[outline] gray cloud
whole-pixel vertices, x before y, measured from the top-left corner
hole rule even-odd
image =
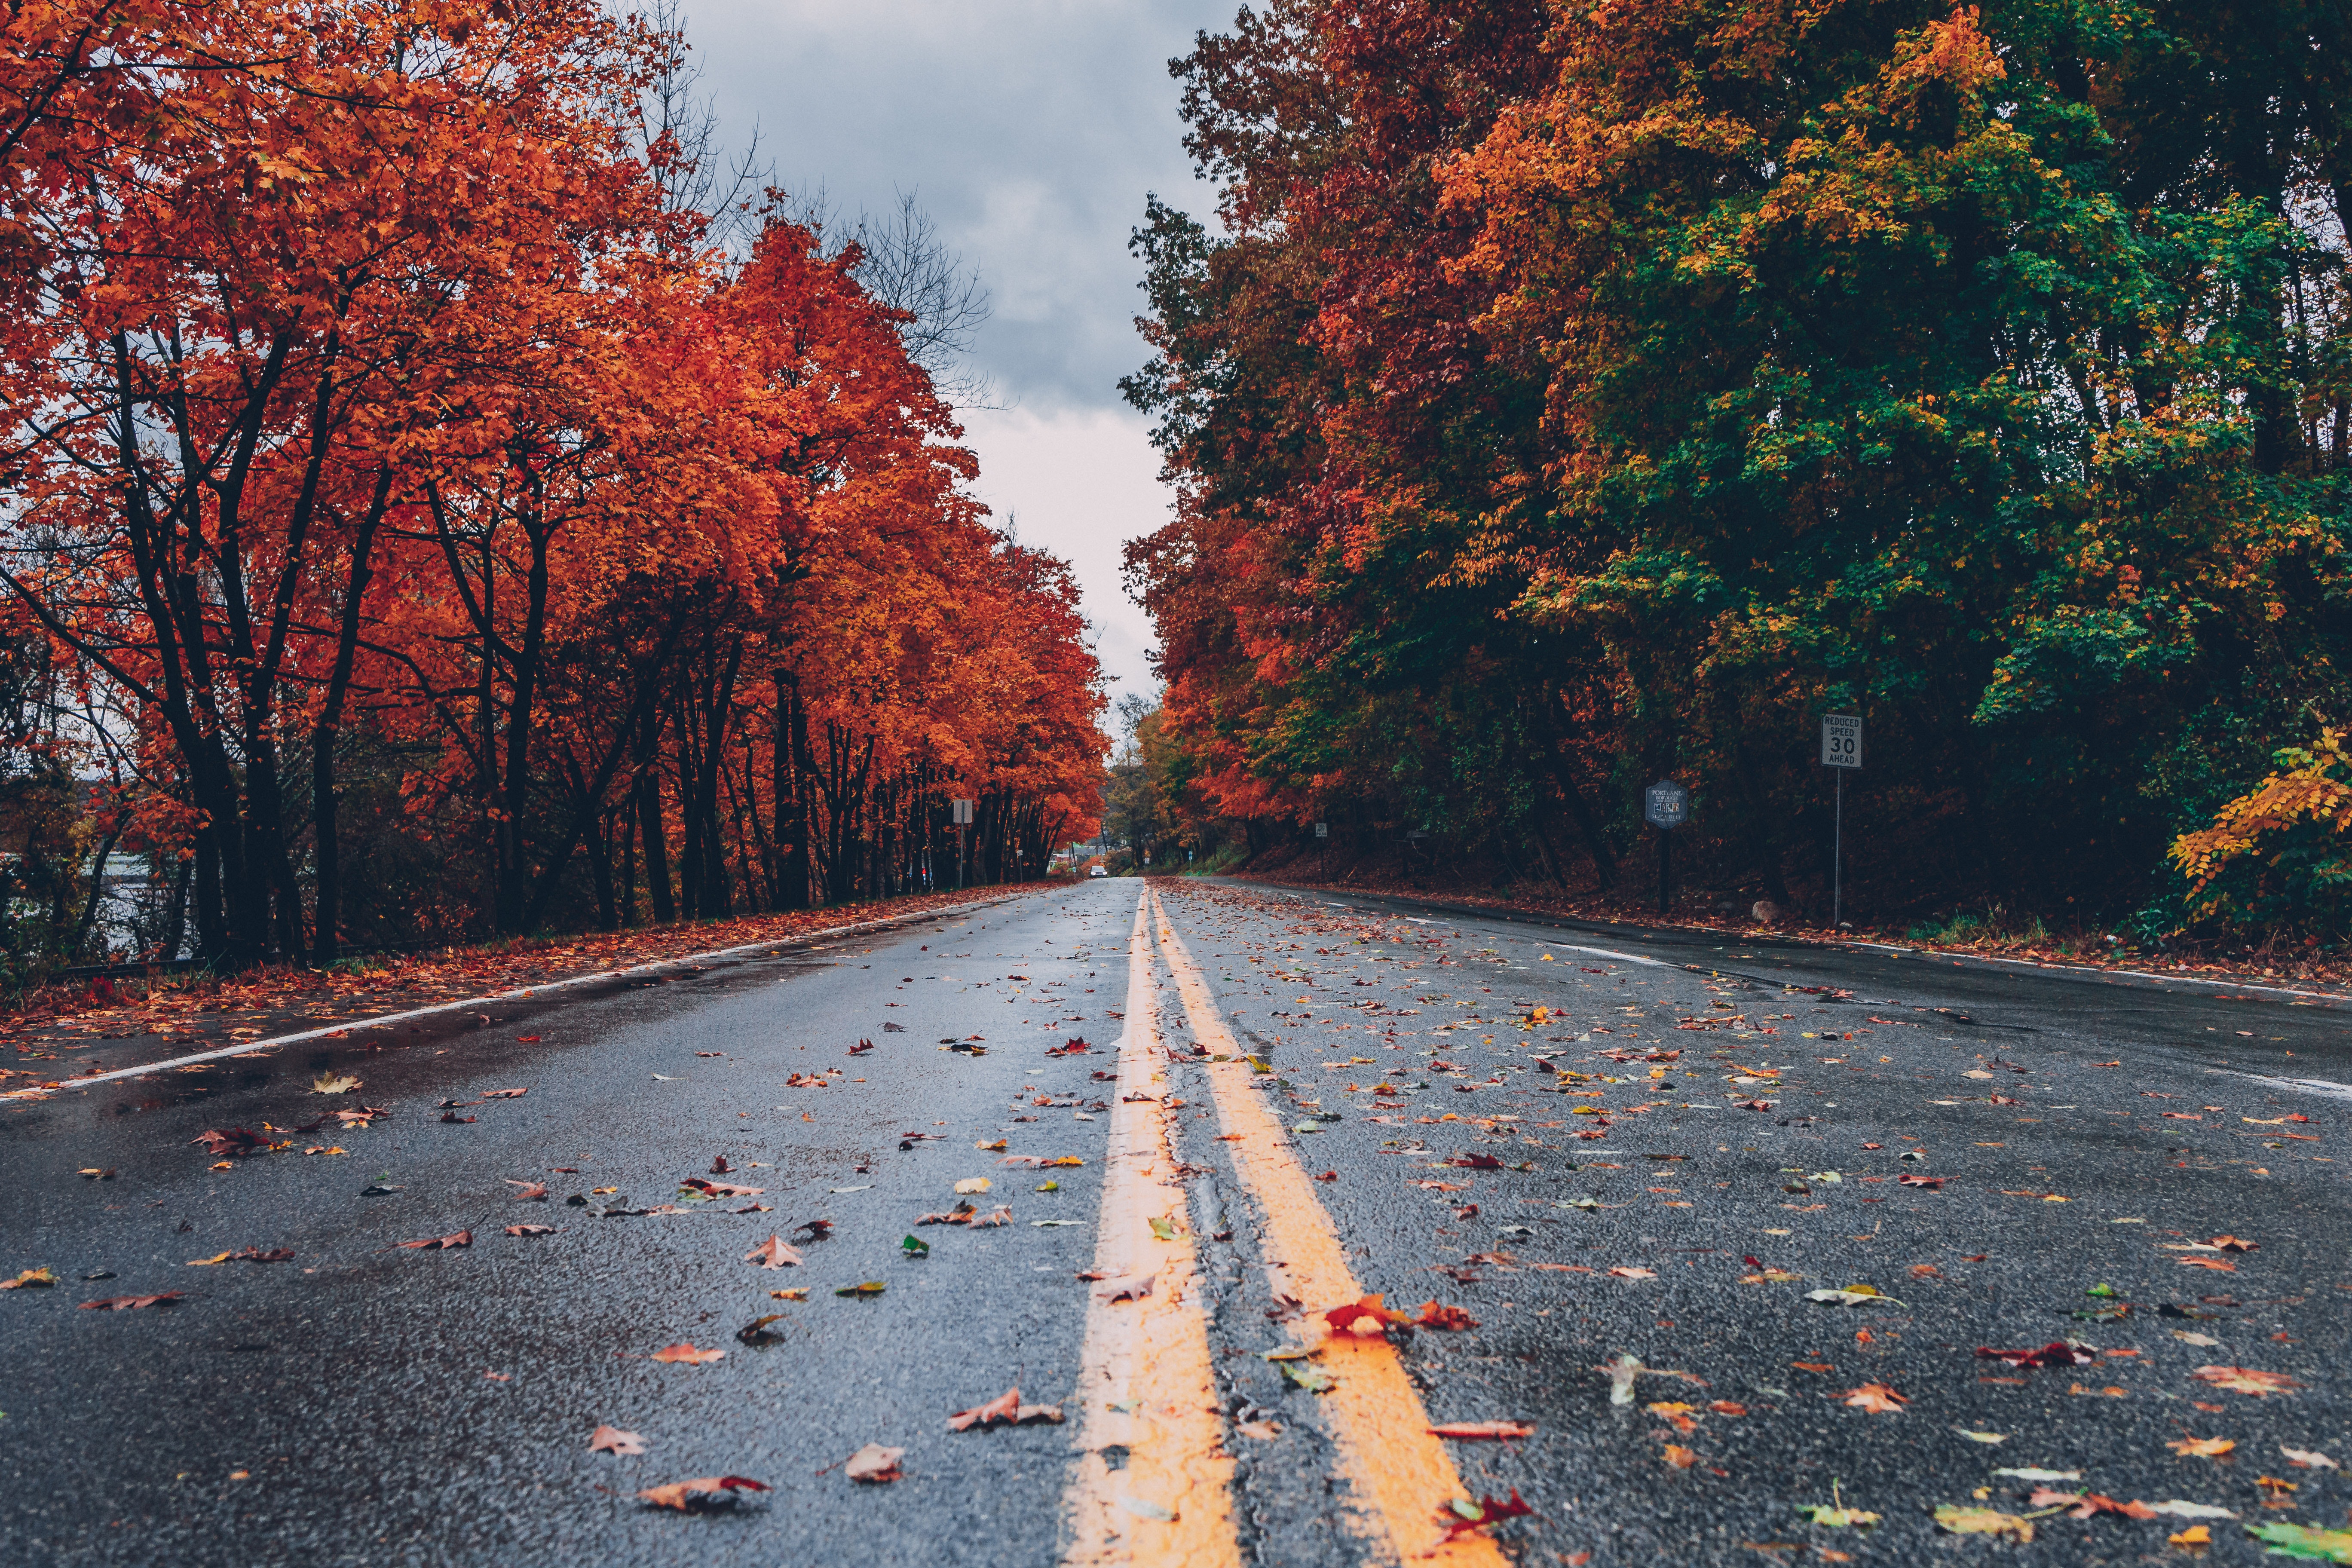
[[[1229,22],[1233,0],[983,0],[978,3],[689,0],[688,35],[729,142],[739,144],[755,121],[783,184],[799,194],[823,187],[841,208],[887,209],[898,191],[914,191],[949,243],[982,271],[995,311],[979,336],[975,357],[1003,401],[1041,416],[1117,405],[1116,380],[1139,364],[1145,353],[1130,324],[1141,302],[1126,242],[1150,189],[1196,210],[1210,204],[1183,154],[1168,58],[1188,51],[1195,30]]]

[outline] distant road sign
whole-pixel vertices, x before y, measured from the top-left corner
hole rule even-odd
[[[1686,824],[1689,812],[1689,793],[1685,785],[1674,780],[1661,780],[1648,786],[1644,795],[1644,820],[1652,826],[1663,829],[1672,829]]]
[[[1328,837],[1328,822],[1316,822],[1314,826],[1314,835],[1318,839],[1325,839]]]
[[[952,823],[957,826],[973,823],[975,801],[959,798],[952,801]]]
[[[1863,719],[1858,715],[1832,714],[1824,716],[1822,722],[1822,764],[1833,767],[1857,769],[1862,766]]]

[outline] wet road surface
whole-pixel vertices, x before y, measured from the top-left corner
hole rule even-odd
[[[0,1560],[34,1563],[1587,1563],[2256,1559],[2247,1525],[2346,1526],[2344,1366],[2352,1272],[2341,1156],[2352,1048],[2345,1011],[1824,950],[1563,930],[1189,881],[1110,879],[669,978],[375,1031],[18,1101],[0,1114],[0,1278],[47,1266],[61,1283],[0,1293]],[[640,1500],[640,1489],[730,1475],[769,1488],[688,1514]],[[949,1419],[1013,1389],[1064,1417],[950,1430]],[[843,1465],[866,1444],[901,1449],[896,1481],[852,1481]],[[1370,1292],[1419,1327],[1324,1315]],[[1449,1526],[1515,1494],[1528,1511],[1448,1539]],[[1431,1427],[1502,1421],[1532,1428],[1505,1440],[1432,1436]],[[642,1455],[590,1451],[600,1425],[638,1435]],[[2077,1521],[2040,1489],[2123,1504]],[[1814,1524],[1804,1509],[1836,1503],[1877,1521]],[[176,1292],[168,1304],[84,1310],[80,1302]]]

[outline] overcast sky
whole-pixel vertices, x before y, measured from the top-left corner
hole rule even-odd
[[[688,36],[729,140],[739,144],[755,121],[783,184],[799,194],[823,187],[837,209],[888,209],[898,192],[914,192],[950,245],[979,268],[994,304],[976,352],[1003,410],[970,412],[964,423],[981,464],[980,496],[1027,542],[1050,547],[1076,567],[1114,694],[1149,688],[1150,624],[1120,590],[1120,544],[1164,521],[1168,501],[1143,420],[1122,404],[1115,386],[1147,353],[1131,323],[1142,305],[1139,266],[1125,247],[1150,191],[1197,213],[1212,205],[1183,155],[1169,58],[1188,52],[1196,31],[1231,23],[1234,0],[689,0]]]

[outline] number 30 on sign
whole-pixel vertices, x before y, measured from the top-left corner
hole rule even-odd
[[[1825,766],[1855,769],[1862,767],[1862,746],[1863,721],[1859,715],[1832,714],[1822,717],[1821,763]]]

